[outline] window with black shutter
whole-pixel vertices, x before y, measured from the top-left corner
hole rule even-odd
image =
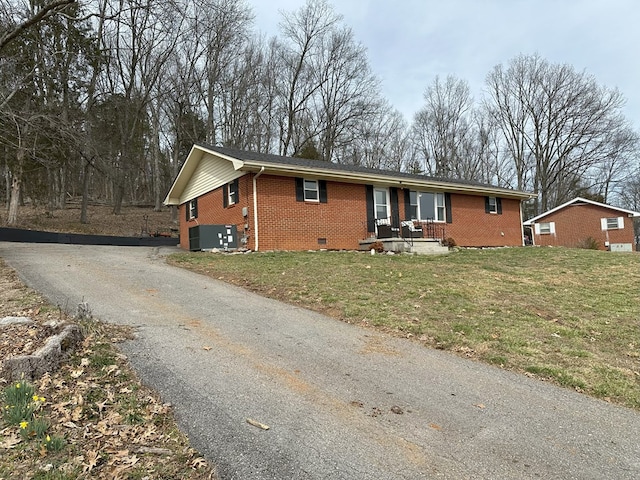
[[[502,205],[500,197],[486,196],[485,199],[485,213],[502,214]]]
[[[327,203],[327,185],[325,180],[306,179],[302,178],[295,178],[296,194],[296,200],[299,202],[312,202]]]
[[[231,205],[237,204],[239,201],[239,179],[235,179],[235,180],[227,184],[223,185],[223,207],[226,208]]]
[[[187,202],[185,210],[186,218],[187,221],[197,218],[198,214],[197,207],[197,198],[191,200]]]

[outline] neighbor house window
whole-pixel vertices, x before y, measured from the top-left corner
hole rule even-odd
[[[624,229],[624,217],[614,217],[612,218],[602,218],[601,221],[602,226],[602,230],[607,230]]]
[[[541,222],[543,223],[535,224],[535,233],[541,235],[546,235],[555,233],[555,222]]]
[[[188,202],[186,212],[187,210],[187,220],[191,220],[197,218],[198,215],[197,210],[197,198],[193,199]]]

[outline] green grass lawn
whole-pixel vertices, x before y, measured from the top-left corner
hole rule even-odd
[[[245,255],[229,255],[198,253],[175,254],[169,259],[173,263],[249,289],[270,297],[325,313],[348,322],[368,325],[422,342],[427,346],[442,349],[529,375],[550,380],[567,387],[640,410],[640,255],[560,248],[506,248],[485,250],[460,250],[445,256],[375,255],[351,252],[256,253]]]

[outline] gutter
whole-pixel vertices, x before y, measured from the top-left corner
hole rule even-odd
[[[410,178],[387,175],[366,174],[358,172],[352,172],[296,166],[274,164],[267,166],[270,173],[288,176],[308,176],[343,182],[348,182],[366,184],[376,184],[388,186],[395,186],[399,185],[404,188],[427,188],[441,191],[481,195],[498,196],[504,198],[517,198],[525,200],[538,197],[534,193],[515,191],[499,187],[463,184],[463,183],[422,180],[418,180]],[[259,167],[261,172],[266,168],[263,163],[245,159],[241,168],[243,170],[256,171]]]
[[[254,235],[255,239],[254,244],[254,251],[258,251],[259,247],[258,217],[258,213],[257,210],[258,206],[257,195],[257,179],[264,171],[266,167],[262,166],[259,172],[253,176],[253,205],[254,227]]]

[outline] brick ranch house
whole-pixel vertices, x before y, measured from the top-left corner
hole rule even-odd
[[[580,197],[575,198],[544,213],[528,220],[524,224],[535,245],[575,247],[585,246],[589,238],[595,240],[600,250],[625,251],[635,251],[634,224],[634,217],[640,217],[640,213],[601,203]]]
[[[193,243],[204,225],[227,227],[213,234],[226,239],[228,233],[237,233],[237,246],[255,250],[362,249],[363,242],[389,237],[410,237],[413,242],[429,237],[437,240],[452,239],[460,246],[523,246],[521,202],[534,196],[529,193],[469,182],[442,180],[424,176],[387,171],[196,144],[192,149],[164,201],[165,205],[179,206],[180,232],[180,246],[185,249],[199,250],[199,242]]]

